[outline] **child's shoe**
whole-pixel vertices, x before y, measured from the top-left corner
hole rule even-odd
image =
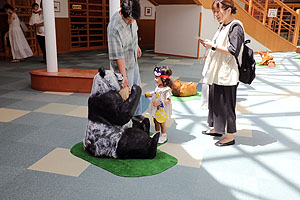
[[[167,135],[168,134],[164,133],[165,134],[161,133],[159,139],[158,143],[161,144],[165,143],[167,140]]]

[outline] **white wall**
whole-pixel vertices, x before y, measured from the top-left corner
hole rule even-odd
[[[237,1],[237,2],[241,7],[245,9],[245,6],[246,4],[240,0]]]
[[[69,17],[68,8],[68,0],[54,0],[54,2],[58,2],[60,5],[60,12],[55,12],[55,17],[58,18],[67,18]],[[43,0],[36,0],[35,2],[39,4],[41,4],[39,3]]]
[[[69,17],[68,8],[68,0],[54,0],[54,4],[55,2],[59,2],[60,6],[60,10],[59,12],[55,12],[55,17],[58,18],[67,18]]]
[[[198,46],[198,42],[195,38],[199,33],[199,28],[200,12],[202,13],[201,22],[201,26],[200,39],[212,39],[218,27],[218,22],[214,17],[212,11],[201,6],[187,5],[161,5],[156,7],[156,22],[155,45],[155,53],[161,53],[184,56],[197,57]],[[252,42],[248,45],[255,51],[253,52],[271,50],[266,47],[257,41],[246,33],[245,35],[245,39],[250,39]],[[206,52],[204,47],[200,44],[200,51],[199,56],[204,57]]]
[[[246,33],[245,36],[245,40],[250,39],[251,41],[252,42],[248,44],[249,47],[253,49],[254,52],[261,51],[272,51],[257,41]]]
[[[155,45],[155,53],[162,53],[194,57],[197,57],[198,46],[198,42],[195,38],[199,33],[199,29],[200,15],[201,7],[194,5],[161,5],[156,7],[156,22]]]
[[[139,19],[147,19],[154,20],[155,18],[156,6],[155,6],[147,0],[140,0],[141,10],[141,18]],[[151,7],[152,9],[152,16],[145,16],[145,7]]]
[[[207,39],[212,39],[218,27],[218,23],[216,19],[214,17],[212,11],[201,6],[202,17],[201,18],[201,27],[200,38],[204,40]],[[204,57],[205,55],[205,49],[201,44],[200,46],[200,57]]]

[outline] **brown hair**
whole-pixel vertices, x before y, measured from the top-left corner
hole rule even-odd
[[[162,76],[163,75],[170,76],[172,75],[172,71],[169,66],[156,66],[154,69],[154,75],[157,76],[155,73],[156,72],[160,72]],[[172,81],[170,78],[162,78],[161,76],[161,80],[162,82],[164,87],[168,86],[169,87],[172,89],[173,82]]]
[[[212,10],[216,9],[214,8],[218,8],[222,7],[224,10],[228,10],[226,9],[231,8],[231,14],[236,14],[236,11],[237,9],[234,4],[233,0],[215,0],[212,5]]]

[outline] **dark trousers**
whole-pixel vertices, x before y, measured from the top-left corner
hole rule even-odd
[[[43,60],[46,61],[46,56],[45,41],[45,36],[43,36],[37,35],[37,39],[41,50],[42,50],[43,56]]]
[[[227,124],[227,133],[235,133],[236,131],[236,116],[235,112],[236,104],[236,96],[237,88],[238,84],[233,86],[225,86],[213,84],[209,86],[209,99],[208,106],[209,110],[208,119],[208,124],[210,127],[214,127],[216,133],[225,133],[225,128]]]

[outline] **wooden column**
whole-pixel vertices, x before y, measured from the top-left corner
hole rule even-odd
[[[252,17],[252,11],[251,13],[252,8],[253,0],[250,0],[249,3],[248,12]]]

